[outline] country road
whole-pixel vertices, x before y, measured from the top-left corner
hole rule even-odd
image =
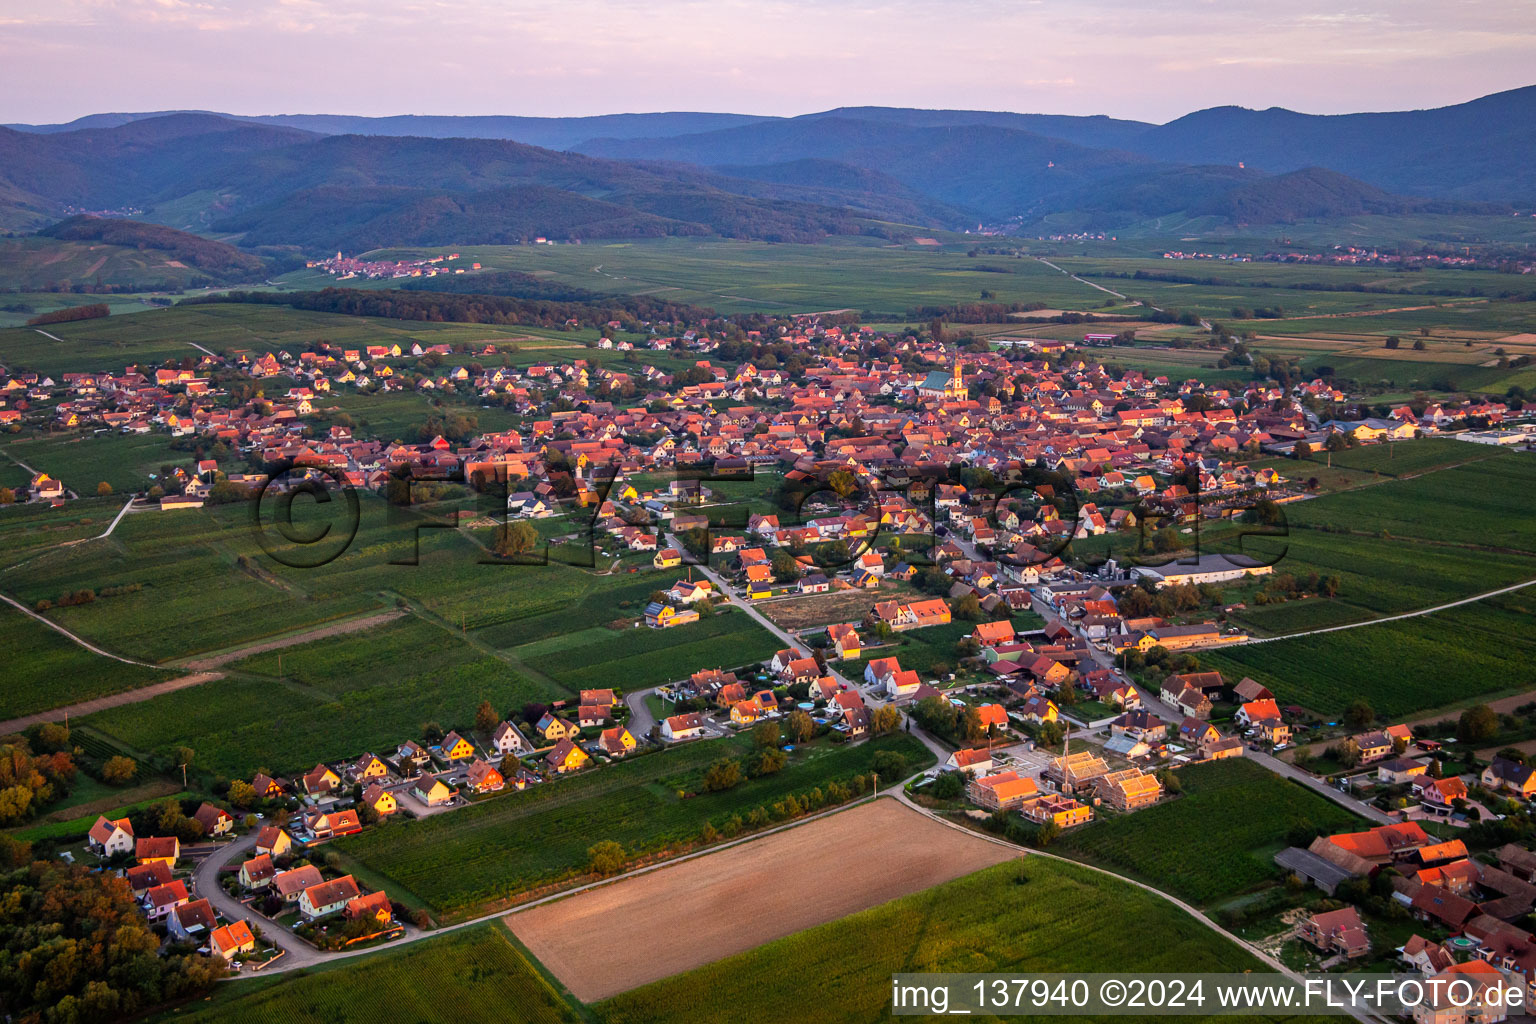
[[[1536,580],[1529,580],[1524,582],[1420,610],[1357,622],[1271,637],[1253,638],[1232,646],[1244,646],[1329,633],[1418,617],[1481,601],[1493,597],[1517,591],[1536,584]]]
[[[152,684],[0,722],[0,735],[18,732],[36,724],[59,721],[146,700],[179,690],[223,678],[225,674],[217,672],[198,672]]]
[[[85,649],[100,656],[127,664],[150,668],[162,668],[160,666],[111,653],[96,646],[63,627],[36,613],[8,595],[0,594],[0,600],[14,607],[23,613],[64,636]]]

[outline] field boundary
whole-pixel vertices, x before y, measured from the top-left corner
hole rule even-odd
[[[1409,612],[1300,632],[1266,637],[1254,637],[1234,646],[1245,646],[1328,633],[1420,617],[1520,590],[1536,584],[1536,578],[1523,582],[1432,607]]]

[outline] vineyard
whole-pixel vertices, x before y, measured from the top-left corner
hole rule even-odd
[[[1530,636],[1530,609],[1536,597],[1522,591],[1428,615],[1341,631],[1202,652],[1198,656],[1204,668],[1219,670],[1234,679],[1250,675],[1273,690],[1283,705],[1291,702],[1325,715],[1339,714],[1354,698],[1364,698],[1378,714],[1394,719],[1473,697],[1536,688],[1536,640]]]
[[[137,687],[171,677],[167,673],[96,656],[8,605],[0,605],[0,649],[4,649],[6,686],[0,688],[0,720],[53,708],[60,703],[60,680],[69,680],[69,700],[83,700]]]
[[[987,869],[624,994],[593,1006],[602,1024],[662,1024],[749,1019],[759,1024],[859,1024],[884,1019],[890,1014],[891,975],[897,972],[1093,971],[1109,969],[1132,972],[1177,971],[1196,965],[1203,971],[1242,971],[1260,966],[1249,954],[1155,895],[1076,865],[1027,857]]]
[[[279,1024],[302,1021],[324,1021],[328,1024],[462,1024],[467,1021],[517,1020],[521,1024],[575,1024],[581,1019],[515,946],[500,925],[486,925],[413,944],[407,948],[343,962],[311,972],[242,980],[219,986],[211,1000],[175,1014],[171,1019],[189,1024]]]
[[[912,736],[899,735],[850,746],[837,746],[824,741],[797,748],[787,768],[775,775],[749,780],[725,792],[682,796],[697,789],[705,766],[719,758],[744,754],[749,738],[699,742],[635,758],[580,775],[413,822],[399,822],[338,842],[336,848],[449,917],[462,917],[484,904],[508,899],[527,889],[572,878],[584,871],[589,847],[600,840],[617,840],[631,855],[694,841],[707,823],[725,830],[732,815],[747,819],[753,810],[839,782],[849,784],[855,776],[868,774],[879,751],[900,753],[910,774],[932,763],[932,755]]]
[[[1122,874],[1138,878],[1199,905],[1210,905],[1264,884],[1277,875],[1271,856],[1288,843],[1286,834],[1298,824],[1338,832],[1359,824],[1360,819],[1327,800],[1244,759],[1230,759],[1180,769],[1183,796],[1136,812],[1104,818],[1064,835],[1055,849]]]
[[[183,744],[196,750],[199,766],[229,776],[247,776],[257,768],[286,772],[312,767],[318,760],[351,757],[368,750],[384,751],[409,738],[419,738],[422,723],[437,720],[445,729],[469,727],[478,703],[488,699],[501,709],[566,695],[523,677],[494,656],[465,643],[448,630],[409,615],[384,625],[249,657],[227,666],[232,676],[97,713],[85,721],[134,748],[163,753]],[[283,678],[277,679],[279,654]]]

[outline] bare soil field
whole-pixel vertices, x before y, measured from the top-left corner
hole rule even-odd
[[[1008,860],[1017,854],[1003,846],[938,823],[890,799],[882,799],[792,829],[509,916],[505,921],[517,937],[580,1001],[593,1002]]]
[[[777,625],[786,630],[795,631],[815,626],[846,622],[859,622],[877,602],[905,595],[909,596],[917,593],[916,589],[898,581],[883,581],[880,590],[859,590],[833,591],[823,594],[773,600],[755,605],[757,609]]]

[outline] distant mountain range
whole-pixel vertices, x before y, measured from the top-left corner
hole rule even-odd
[[[1319,116],[1279,109],[1208,108],[1161,126],[1111,118],[853,106],[790,118],[683,112],[569,118],[303,115],[237,116],[195,111],[97,114],[64,124],[0,127],[0,228],[27,231],[80,211],[124,213],[253,246],[352,251],[383,245],[517,242],[522,239],[716,235],[774,240],[813,240],[832,233],[910,234],[910,228],[945,229],[1009,222],[1026,227],[1050,218],[1108,230],[1178,213],[1234,228],[1373,213],[1500,212],[1536,203],[1536,85],[1434,110]]]

